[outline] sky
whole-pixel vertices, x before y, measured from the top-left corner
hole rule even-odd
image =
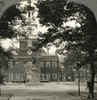
[[[19,48],[19,43],[14,39],[13,41],[8,39],[7,40],[3,40],[2,42],[2,46],[6,49],[8,49],[8,48],[13,46],[15,48]],[[50,55],[51,54],[55,54],[56,48],[55,46],[51,46],[49,50]],[[42,48],[46,51],[47,53],[47,49],[46,48]]]

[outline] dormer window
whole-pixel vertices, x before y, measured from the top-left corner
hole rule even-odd
[[[30,18],[31,17],[31,13],[29,11],[28,13],[28,18]]]
[[[27,14],[27,18],[31,19],[32,17],[32,11],[28,11]]]

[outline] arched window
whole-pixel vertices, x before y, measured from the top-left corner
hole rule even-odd
[[[44,67],[44,62],[41,62],[41,67]]]
[[[50,62],[46,62],[46,67],[50,68]]]
[[[50,73],[47,73],[46,75],[47,79],[50,79]]]
[[[8,65],[11,69],[13,66],[13,62],[11,60],[8,64]]]
[[[19,62],[15,62],[15,67],[19,67]]]
[[[57,73],[53,73],[52,76],[53,79],[57,79]]]
[[[53,61],[55,62],[52,62],[52,67],[56,68],[57,66],[57,62]]]
[[[41,80],[44,80],[44,74],[41,74],[40,77]]]
[[[13,73],[9,73],[9,79],[13,79],[14,77],[13,78]]]
[[[31,17],[31,13],[29,11],[28,13],[28,18],[30,18]]]

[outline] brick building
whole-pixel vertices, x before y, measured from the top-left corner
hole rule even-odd
[[[32,66],[36,66],[37,68],[39,81],[57,81],[58,79],[58,71],[59,63],[59,59],[57,55],[50,55],[43,50],[44,49],[38,49],[40,50],[36,51],[37,42],[37,38],[38,30],[37,32],[38,27],[38,23],[37,19],[35,19],[34,20],[32,11],[29,10],[26,15],[26,21],[29,22],[29,25],[26,25],[22,28],[24,28],[26,33],[28,37],[28,39],[22,38],[24,37],[19,37],[18,42],[19,40],[19,49],[17,49],[13,51],[14,53],[14,59],[9,62],[9,68],[7,74],[7,81],[12,82],[22,82],[31,80],[32,74],[30,73],[32,73],[31,69],[32,71]],[[33,61],[35,61],[35,64],[33,64]]]
[[[58,81],[59,75],[59,60],[58,56],[54,55],[50,56],[52,55],[48,55],[46,56],[42,56],[41,59],[41,66],[40,73],[41,71],[40,77],[40,81]]]

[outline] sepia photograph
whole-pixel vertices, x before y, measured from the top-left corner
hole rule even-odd
[[[97,0],[0,0],[0,100],[97,100],[97,53],[97,12]]]

